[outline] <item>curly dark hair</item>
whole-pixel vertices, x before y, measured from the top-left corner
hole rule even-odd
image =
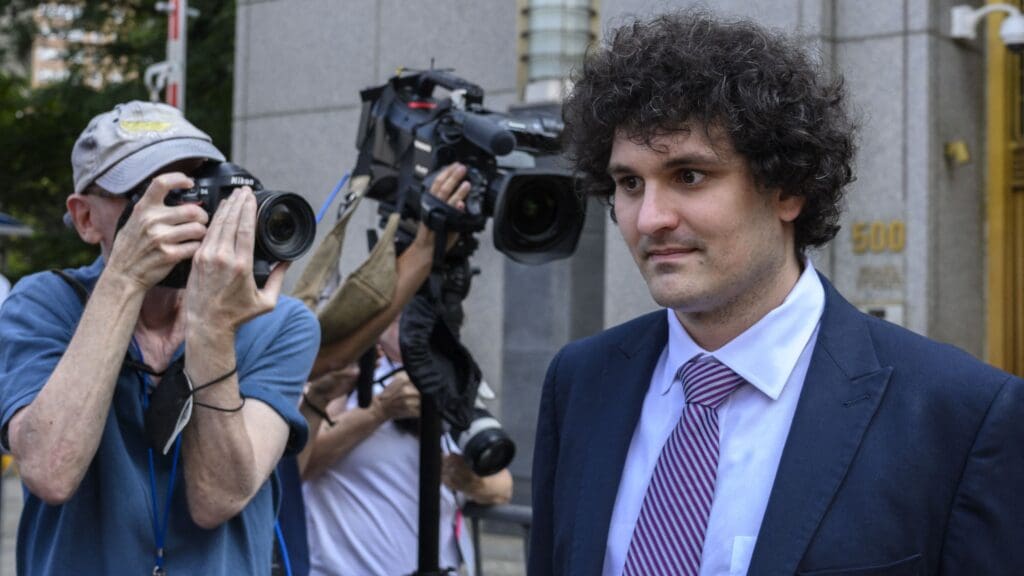
[[[567,153],[582,176],[587,192],[611,200],[615,185],[606,172],[614,139],[620,129],[636,141],[651,144],[655,138],[696,124],[708,132],[713,127],[727,134],[736,152],[747,161],[756,183],[764,189],[780,189],[784,195],[804,196],[805,204],[795,223],[795,245],[798,253],[829,241],[836,235],[845,185],[853,181],[854,125],[847,112],[842,78],[828,79],[795,40],[748,21],[723,21],[703,10],[688,10],[658,16],[648,21],[636,20],[612,31],[604,46],[588,55],[562,111],[566,126],[563,136]]]

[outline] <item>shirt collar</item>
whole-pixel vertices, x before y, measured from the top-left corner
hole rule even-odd
[[[668,361],[673,370],[661,389],[662,394],[667,393],[675,381],[675,374],[678,368],[698,354],[710,354],[741,376],[749,383],[774,400],[778,398],[815,330],[823,313],[825,295],[821,281],[808,257],[805,262],[805,268],[795,285],[782,303],[741,334],[713,353],[705,351],[693,340],[680,323],[673,310],[666,310],[669,318]]]

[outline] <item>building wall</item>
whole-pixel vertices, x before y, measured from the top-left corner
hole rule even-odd
[[[719,13],[742,15],[804,36],[827,68],[843,75],[861,125],[855,183],[850,187],[841,232],[833,243],[812,255],[814,263],[851,301],[916,331],[955,344],[979,356],[984,354],[984,236],[982,170],[983,57],[979,43],[959,45],[947,39],[948,13],[955,0],[721,0],[713,4]],[[317,208],[354,160],[360,89],[385,81],[398,67],[449,67],[486,89],[488,107],[501,110],[516,102],[516,3],[443,0],[423,3],[394,0],[350,0],[342,4],[328,0],[238,1],[233,157],[271,187],[300,191]],[[564,342],[656,308],[614,225],[593,205],[581,251],[571,260],[530,269],[510,262],[495,251],[486,232],[474,262],[481,270],[466,305],[468,317],[464,337],[500,398],[496,410],[521,448],[513,470],[517,478],[516,500],[526,502],[536,409],[545,365]],[[604,0],[599,6],[603,31],[629,18],[691,3],[683,1]],[[343,263],[350,270],[366,255],[365,228],[377,225],[372,207],[364,204],[350,226]],[[961,166],[945,158],[945,143],[961,139],[973,159]],[[854,249],[866,238],[865,251]],[[897,242],[901,226],[906,240]]]

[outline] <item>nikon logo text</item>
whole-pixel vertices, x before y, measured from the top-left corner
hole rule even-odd
[[[238,176],[232,176],[230,182],[231,186],[251,186],[255,183],[255,179]]]

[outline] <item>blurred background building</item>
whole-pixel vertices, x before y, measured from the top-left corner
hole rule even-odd
[[[126,80],[122,70],[109,59],[95,66],[87,57],[87,53],[90,48],[109,43],[115,38],[111,32],[87,31],[76,27],[75,23],[82,13],[82,7],[74,3],[41,3],[35,10],[33,16],[37,30],[32,46],[30,65],[30,81],[32,87],[37,87],[66,79],[70,73],[69,66],[75,64],[87,66],[84,80],[86,84],[96,89],[101,89],[109,82],[117,83]],[[84,47],[85,51],[68,58],[68,47],[73,44]]]

